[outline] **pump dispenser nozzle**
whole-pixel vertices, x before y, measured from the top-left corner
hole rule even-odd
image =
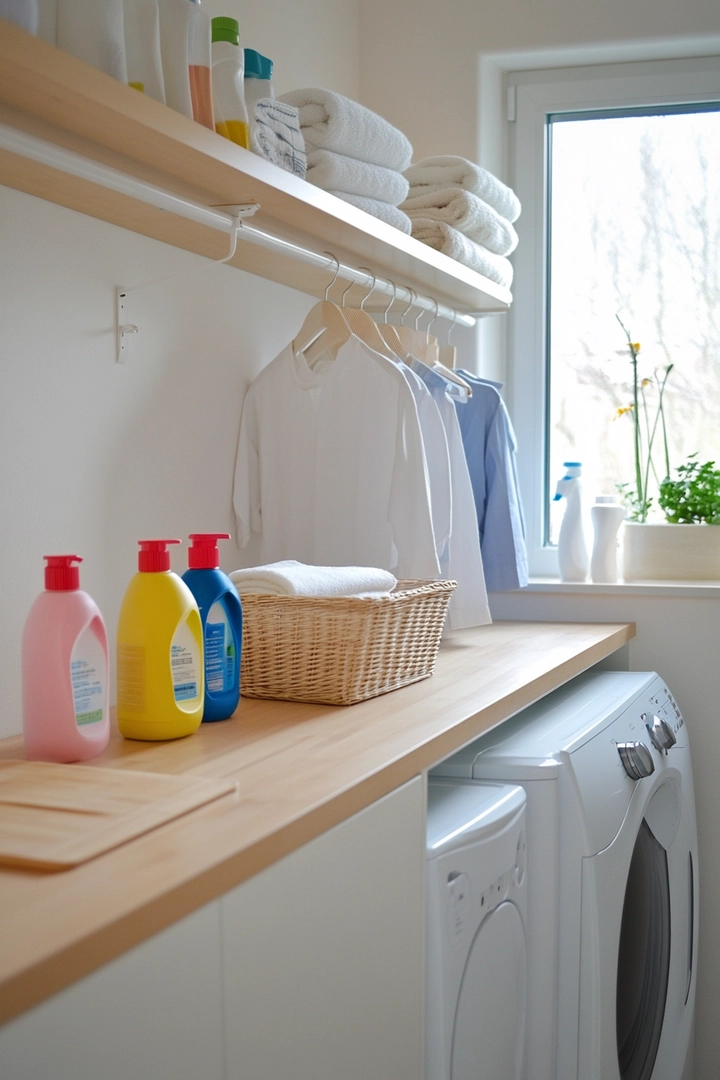
[[[170,569],[170,554],[167,550],[167,544],[179,544],[183,541],[176,539],[154,539],[152,540],[142,540],[138,541],[140,548],[138,555],[138,569],[142,572],[163,572]]]
[[[188,536],[192,546],[188,549],[188,565],[190,569],[215,569],[220,567],[219,551],[217,541],[223,539],[230,539],[230,533],[195,533]]]
[[[54,555],[42,557],[47,561],[44,573],[46,591],[71,591],[79,589],[79,568],[72,564],[83,562],[82,557],[75,555]]]

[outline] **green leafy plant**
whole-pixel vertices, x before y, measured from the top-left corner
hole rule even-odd
[[[720,524],[720,469],[716,469],[714,460],[700,465],[696,454],[689,455],[687,463],[677,468],[678,479],[665,478],[660,485],[659,503],[668,522],[679,524],[690,524],[705,523],[715,525]]]
[[[663,399],[668,378],[673,368],[673,363],[655,372],[651,376],[641,377],[638,362],[640,344],[635,342],[620,318],[617,314],[617,320],[625,333],[631,358],[632,372],[632,402],[617,409],[616,417],[627,415],[633,424],[634,482],[617,483],[617,488],[627,508],[629,521],[646,522],[653,500],[650,491],[651,482],[661,484],[654,458],[656,437],[661,434],[664,459],[663,477],[669,476],[670,468],[666,424]],[[657,401],[653,411],[647,394],[652,387],[656,390]]]

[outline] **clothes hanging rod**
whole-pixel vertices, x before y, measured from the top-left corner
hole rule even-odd
[[[468,327],[475,325],[475,317],[457,311],[409,288],[380,277],[374,277],[372,272],[339,261],[331,254],[319,253],[244,223],[240,212],[204,206],[132,176],[5,124],[0,124],[0,148],[164,210],[226,233],[236,230],[238,238],[282,253],[330,274],[338,270],[338,277],[370,289],[374,282],[373,291],[409,304],[412,298],[412,307]]]

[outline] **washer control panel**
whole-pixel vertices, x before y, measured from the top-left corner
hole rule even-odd
[[[676,744],[677,740],[671,725],[666,719],[655,714],[649,717],[647,714],[643,713],[641,719],[645,722],[651,741],[657,750],[667,752]]]
[[[615,744],[626,772],[631,779],[639,780],[652,774],[656,770],[651,754],[647,746],[641,741],[625,742]]]

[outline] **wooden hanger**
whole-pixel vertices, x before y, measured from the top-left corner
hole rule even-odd
[[[393,354],[400,360],[406,361],[407,353],[402,344],[398,335],[396,327],[388,323],[388,314],[396,298],[397,290],[394,282],[389,281],[393,288],[393,294],[391,299],[383,314],[383,322],[378,324],[378,328],[383,338]]]
[[[453,320],[448,330],[446,344],[439,344],[439,361],[446,369],[454,369],[456,366],[456,350],[455,346],[450,344],[450,335],[455,325],[457,316],[456,310],[452,307],[453,315]]]
[[[417,323],[422,313],[422,308],[418,311],[413,328],[404,326],[402,320],[413,305],[418,296],[414,290],[410,289],[412,296],[410,304],[403,313],[400,325],[396,328],[400,341],[408,354],[432,367],[438,358],[437,349],[437,340],[430,337],[425,331],[417,330]]]
[[[358,268],[371,275],[373,280],[370,289],[361,302],[359,308],[345,308],[344,303],[345,294],[352,288],[352,281],[341,297],[342,312],[347,324],[353,333],[372,349],[380,354],[389,358],[393,355],[374,321],[364,309],[364,305],[375,287],[376,277],[368,268]]]
[[[324,299],[313,306],[306,317],[300,330],[292,342],[293,352],[303,355],[310,369],[323,354],[334,359],[340,346],[351,337],[352,333],[339,306],[328,299],[329,291],[339,274],[340,264],[338,259],[330,255],[336,265],[335,275],[325,291]]]

